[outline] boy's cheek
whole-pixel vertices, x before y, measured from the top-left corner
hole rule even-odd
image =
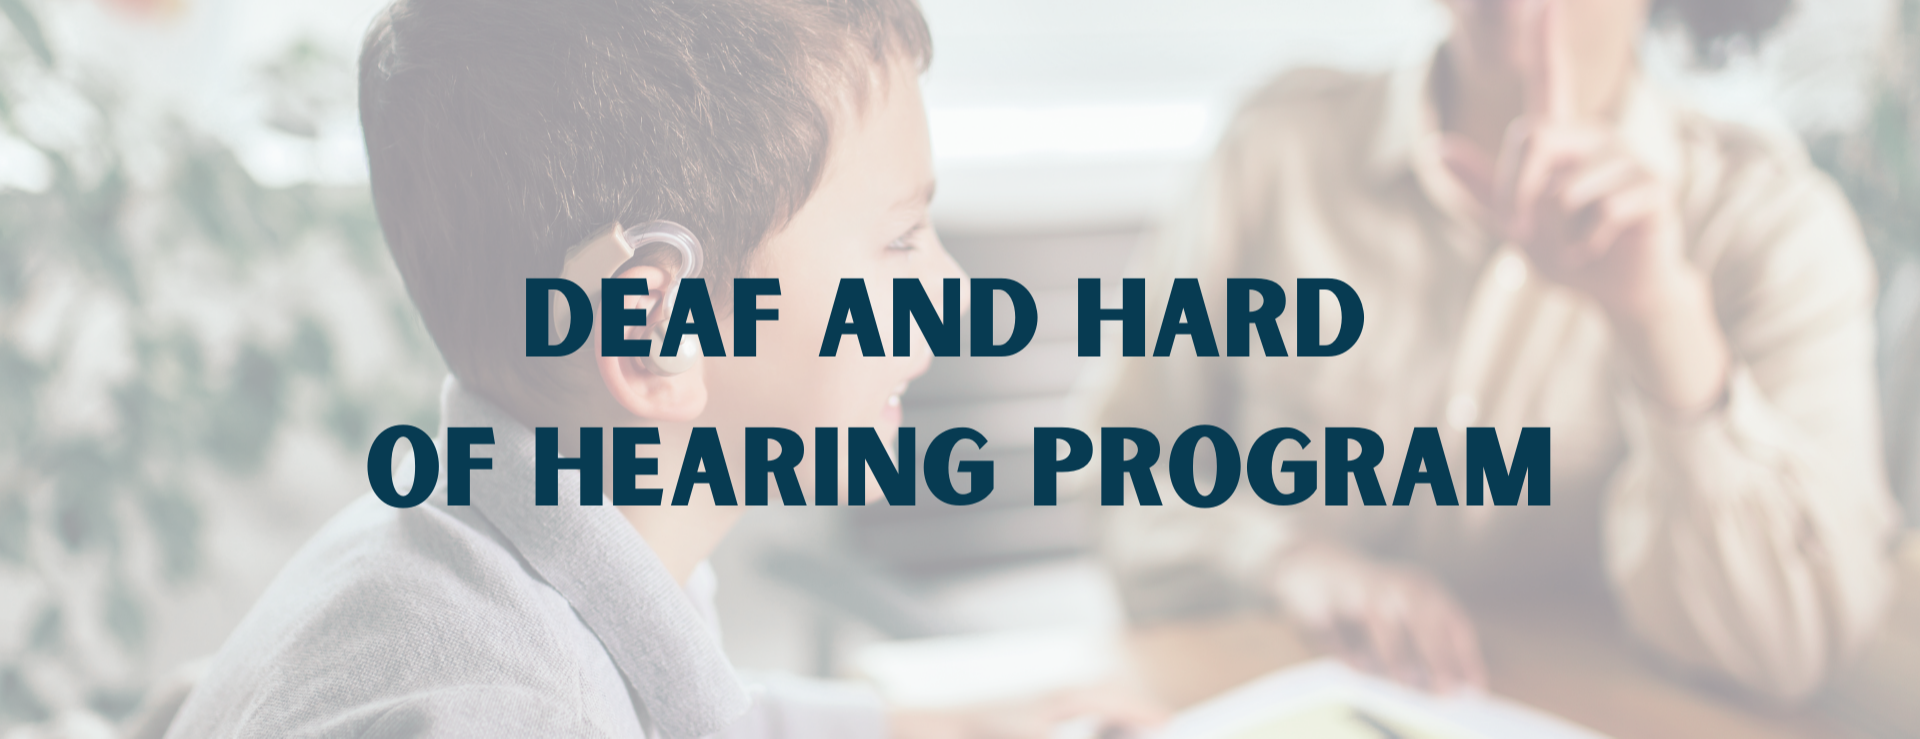
[[[817,343],[806,356],[772,355],[764,345],[759,357],[733,357],[713,360],[713,371],[709,373],[709,418],[715,425],[778,426],[799,430],[818,426],[873,425],[874,421],[861,408],[879,404],[884,398],[866,399],[861,389],[881,386],[868,368],[860,365],[886,362],[880,359],[856,360],[816,357]]]

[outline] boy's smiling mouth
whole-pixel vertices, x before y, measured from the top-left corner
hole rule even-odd
[[[905,393],[909,383],[903,382],[886,398],[882,413],[882,423],[897,428],[902,424],[902,397]]]
[[[911,382],[927,373],[933,363],[931,357],[923,356],[918,358],[911,372],[901,381],[885,399],[881,413],[881,424],[898,429],[903,423],[903,397],[907,392]]]

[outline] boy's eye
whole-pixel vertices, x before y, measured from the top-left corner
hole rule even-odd
[[[924,228],[924,224],[917,224],[913,228],[897,237],[886,245],[886,250],[893,251],[910,252],[918,249],[917,237]]]

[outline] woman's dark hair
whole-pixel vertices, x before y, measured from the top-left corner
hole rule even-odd
[[[1686,31],[1691,40],[1697,58],[1713,66],[1722,63],[1730,52],[1756,47],[1765,35],[1777,27],[1792,8],[1793,0],[1653,0],[1652,13],[1657,21],[1676,23]]]

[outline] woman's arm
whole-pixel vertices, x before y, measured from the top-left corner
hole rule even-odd
[[[1609,572],[1631,625],[1645,640],[1677,659],[1778,699],[1799,699],[1817,688],[1830,668],[1873,629],[1890,593],[1889,541],[1898,520],[1884,478],[1873,367],[1872,271],[1847,204],[1831,186],[1809,170],[1792,179],[1772,177],[1726,185],[1767,192],[1727,215],[1747,222],[1712,276],[1728,358],[1723,390],[1709,408],[1689,412],[1640,379],[1624,382],[1629,456],[1611,484],[1604,528]],[[1626,372],[1638,379],[1662,361],[1655,357]],[[1628,352],[1650,352],[1624,337]]]
[[[1629,456],[1611,484],[1603,531],[1609,573],[1634,631],[1669,656],[1779,699],[1801,698],[1817,687],[1832,663],[1873,626],[1889,591],[1888,539],[1896,520],[1884,479],[1873,376],[1872,273],[1856,224],[1838,191],[1802,161],[1723,131],[1721,156],[1685,183],[1668,181],[1631,154],[1615,129],[1578,118],[1565,109],[1559,43],[1564,35],[1547,12],[1533,41],[1529,114],[1516,123],[1502,156],[1495,205],[1509,237],[1526,251],[1539,273],[1594,298],[1613,323],[1624,382]],[[1696,202],[1690,223],[1682,224],[1682,199]]]

